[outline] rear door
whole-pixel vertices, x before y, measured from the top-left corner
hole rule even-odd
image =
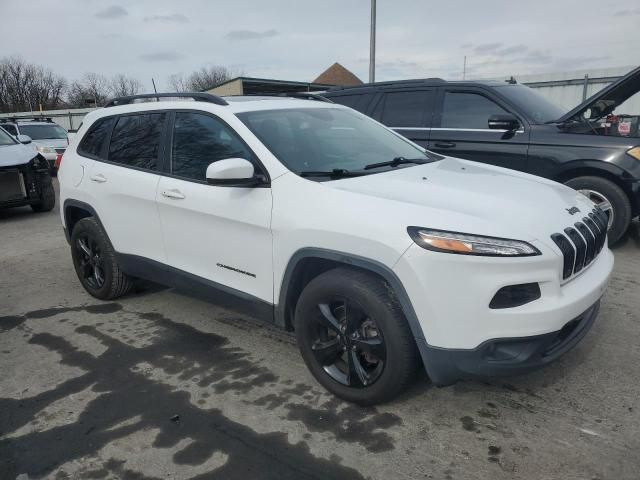
[[[371,117],[389,127],[423,147],[427,148],[429,140],[429,129],[432,120],[434,101],[436,92],[436,88],[414,88],[382,92],[369,113]]]
[[[169,150],[170,158],[170,174],[161,179],[157,196],[167,254],[167,263],[178,269],[273,303],[271,214],[272,197],[270,188],[248,188],[209,185],[205,179],[208,164],[228,158],[244,158],[254,163],[256,169],[262,169],[254,154],[234,130],[218,117],[201,111],[177,111],[174,118]]]
[[[526,170],[529,130],[522,118],[519,118],[522,126],[516,133],[488,128],[488,120],[491,115],[509,113],[519,116],[500,100],[490,96],[485,90],[469,88],[441,87],[438,98],[437,114],[434,119],[429,145],[430,150],[438,153],[522,171]]]
[[[94,197],[91,201],[116,251],[120,253],[129,254],[164,262],[165,257],[157,205],[155,199],[161,171],[160,162],[164,147],[164,135],[168,114],[164,112],[141,113],[122,115],[115,118],[105,159],[96,158],[89,170],[87,193]]]

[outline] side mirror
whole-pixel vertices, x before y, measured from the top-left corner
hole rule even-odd
[[[488,125],[489,129],[503,130],[512,131],[519,129],[521,125],[518,119],[514,115],[510,114],[496,114],[490,116],[488,120]]]
[[[240,158],[228,158],[211,163],[207,168],[206,173],[207,182],[212,185],[223,186],[248,187],[252,187],[265,183],[265,178],[261,175],[256,175],[254,165],[246,159]]]
[[[16,138],[20,143],[24,144],[28,144],[32,143],[32,138],[27,135],[20,134],[16,136]]]

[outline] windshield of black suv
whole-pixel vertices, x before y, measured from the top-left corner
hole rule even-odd
[[[296,108],[245,112],[236,114],[242,121],[289,170],[304,175],[309,172],[345,171],[349,173],[358,172],[370,174],[437,160],[443,157],[423,150],[358,112],[340,108]],[[394,162],[390,165],[373,165],[379,163]]]
[[[530,119],[533,123],[542,124],[559,119],[567,111],[548,100],[532,89],[523,85],[504,85],[495,87],[498,92],[503,95],[523,111]]]
[[[12,145],[16,145],[16,141],[6,132],[1,128],[0,129],[0,146]]]
[[[54,124],[43,124],[41,125],[19,125],[20,133],[24,135],[28,135],[32,140],[55,139],[67,139],[67,133],[61,126]]]

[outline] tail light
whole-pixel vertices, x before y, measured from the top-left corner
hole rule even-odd
[[[62,161],[63,156],[64,155],[60,153],[58,154],[57,155],[54,163],[54,167],[58,170],[60,166]]]

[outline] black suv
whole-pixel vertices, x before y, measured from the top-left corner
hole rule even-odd
[[[424,147],[434,152],[523,171],[567,184],[589,197],[609,214],[609,243],[614,243],[623,236],[632,218],[640,214],[640,115],[629,115],[629,109],[638,109],[640,82],[639,67],[568,112],[553,104],[531,89],[512,81],[506,82],[448,81],[432,79],[386,82],[334,89],[322,94],[327,98],[365,113]]]

